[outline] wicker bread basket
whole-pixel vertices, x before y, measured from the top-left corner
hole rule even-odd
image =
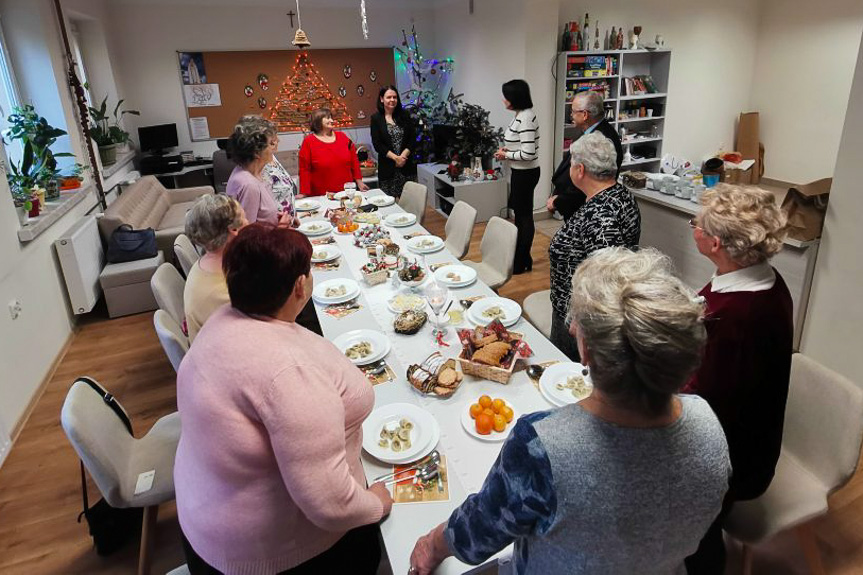
[[[465,351],[463,350],[457,358],[463,373],[503,384],[507,384],[514,371],[519,355],[517,351],[515,352],[508,368],[497,367],[473,362],[465,357]],[[513,340],[522,340],[523,334],[515,332],[508,332]]]

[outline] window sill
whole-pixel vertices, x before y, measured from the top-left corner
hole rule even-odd
[[[47,202],[39,217],[32,218],[17,231],[19,242],[24,243],[34,240],[52,225],[93,192],[95,188],[91,183],[74,190],[62,191],[58,199]]]
[[[115,163],[108,166],[103,167],[101,171],[102,173],[102,181],[105,182],[124,167],[134,160],[136,153],[134,150],[129,150],[125,152],[119,152]]]

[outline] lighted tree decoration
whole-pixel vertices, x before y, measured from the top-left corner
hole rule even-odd
[[[433,139],[432,128],[434,123],[444,122],[456,111],[455,102],[460,95],[453,94],[451,88],[446,96],[443,95],[450,81],[454,63],[453,58],[435,59],[424,59],[414,26],[410,36],[404,29],[402,47],[396,47],[395,56],[397,73],[407,74],[409,87],[401,93],[402,104],[409,113],[415,124],[417,139],[414,155],[419,164],[428,160],[433,148]]]
[[[290,75],[286,77],[271,109],[268,118],[275,123],[280,132],[301,131],[307,127],[309,115],[315,110],[325,107],[330,109],[335,127],[346,127],[354,125],[354,120],[341,100],[331,92],[325,80],[311,61],[308,52],[302,51],[298,54]]]

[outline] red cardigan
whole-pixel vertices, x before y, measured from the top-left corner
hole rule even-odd
[[[309,196],[320,196],[329,191],[340,191],[344,189],[344,184],[358,180],[362,178],[355,146],[351,140],[342,132],[335,131],[335,140],[331,143],[325,143],[313,134],[307,135],[301,146],[299,154],[299,167],[300,193]]]
[[[767,290],[714,293],[708,283],[699,294],[705,297],[707,306],[705,323],[708,337],[701,366],[682,391],[699,395],[708,402],[716,414],[726,434],[733,470],[729,494],[732,500],[745,500],[757,497],[767,489],[773,477],[781,446],[785,407],[789,383],[793,338],[792,299],[783,279],[777,271],[775,285]]]

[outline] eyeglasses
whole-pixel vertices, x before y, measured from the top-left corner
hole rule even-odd
[[[691,229],[700,229],[704,229],[696,223],[698,222],[694,219],[691,219],[687,221]]]

